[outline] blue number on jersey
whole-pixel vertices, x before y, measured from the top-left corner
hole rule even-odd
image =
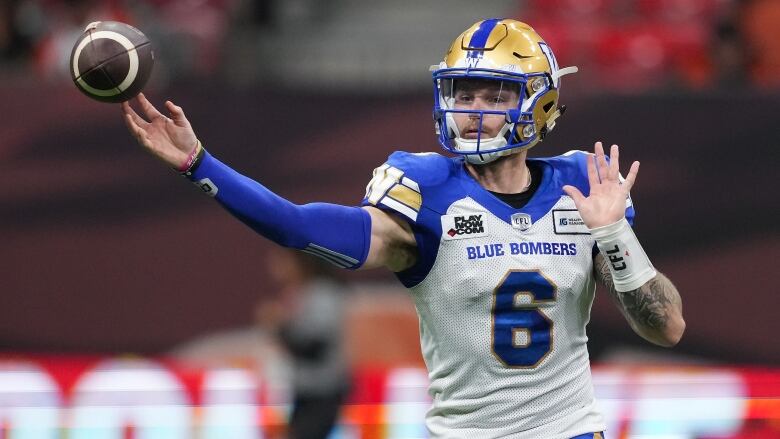
[[[553,323],[538,307],[543,304],[553,302],[556,298],[556,286],[538,271],[510,271],[495,290],[493,300],[493,332],[492,349],[498,359],[508,367],[534,368],[552,350],[552,331]]]

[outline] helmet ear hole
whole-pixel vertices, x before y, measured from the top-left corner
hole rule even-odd
[[[549,112],[552,107],[553,107],[554,103],[555,102],[551,101],[547,103],[543,106],[543,109],[546,114],[547,113]]]

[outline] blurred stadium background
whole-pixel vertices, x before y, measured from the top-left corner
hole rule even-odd
[[[218,157],[294,201],[359,202],[371,172],[392,150],[439,151],[433,132],[428,66],[439,62],[452,39],[475,20],[495,16],[513,17],[531,23],[555,50],[561,65],[578,65],[581,73],[565,79],[562,102],[569,107],[562,126],[531,154],[554,155],[573,149],[590,149],[595,140],[621,144],[625,157],[643,162],[633,197],[637,208],[637,232],[655,264],[675,281],[683,297],[688,332],[674,350],[655,349],[634,335],[605,294],[598,294],[588,329],[597,393],[610,420],[609,438],[780,438],[780,292],[777,175],[780,141],[780,0],[502,0],[498,1],[222,0],[5,0],[0,5],[0,259],[0,438],[64,437],[135,438],[282,438],[290,397],[283,356],[254,335],[254,305],[277,288],[268,278],[268,244],[170,171],[144,155],[124,129],[118,107],[88,100],[70,82],[66,64],[73,43],[88,22],[109,19],[129,22],[144,31],[155,44],[156,66],[146,93],[157,104],[168,98],[183,106],[203,143]],[[332,438],[424,438],[423,417],[428,403],[413,304],[392,276],[377,271],[345,274],[349,289],[345,335],[354,371],[353,389]]]

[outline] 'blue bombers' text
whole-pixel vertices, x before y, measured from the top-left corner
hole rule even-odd
[[[508,244],[502,243],[487,244],[478,246],[470,246],[466,248],[468,259],[481,259],[507,255],[577,255],[576,243],[542,242],[513,242]]]

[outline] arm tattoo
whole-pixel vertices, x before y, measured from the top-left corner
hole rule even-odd
[[[647,282],[636,290],[621,292],[615,291],[608,263],[603,256],[598,255],[595,260],[595,270],[597,278],[603,282],[612,297],[633,324],[653,330],[664,330],[669,318],[669,312],[676,308],[681,308],[681,300],[679,295],[669,279],[659,272],[657,276]]]

